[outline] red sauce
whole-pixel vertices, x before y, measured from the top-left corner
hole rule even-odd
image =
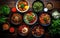
[[[10,30],[11,34],[12,33],[15,31],[14,27],[11,27]]]
[[[14,12],[16,12],[16,10],[17,12],[16,7],[13,7],[11,11]]]
[[[9,24],[3,24],[3,30],[8,30],[9,28]]]

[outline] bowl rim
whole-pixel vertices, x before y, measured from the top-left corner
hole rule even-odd
[[[48,9],[49,10],[53,10],[54,6],[55,5],[51,2],[47,2],[46,7],[47,8],[47,5],[50,4],[52,5],[52,9]]]
[[[43,27],[44,26],[42,26],[38,24],[38,25],[39,26],[35,25],[33,26],[31,32],[34,28],[34,27],[38,26],[37,27],[42,27],[42,28],[44,31],[44,32],[42,35],[38,36],[37,36],[33,34],[31,34],[35,37],[42,37],[45,33],[45,31]]]
[[[36,17],[36,20],[32,23],[27,23],[25,20],[25,15],[29,13],[25,13],[23,17],[25,23],[29,25],[32,25],[36,23],[38,19],[37,16],[38,18],[37,14],[32,11],[27,11],[29,12],[33,12]]]
[[[21,15],[21,22],[17,23],[15,23],[11,20],[13,19],[10,19],[12,24],[17,25],[21,24],[22,22],[22,15],[18,13],[13,13],[10,18],[12,18],[12,15],[17,14],[19,14],[19,18]]]
[[[22,36],[25,36],[29,35],[30,26],[29,28],[29,26],[25,24],[21,24],[18,28],[18,34]],[[20,33],[19,28],[24,25],[27,26],[28,30],[27,33]],[[26,34],[27,35],[25,35],[25,34]]]
[[[42,26],[49,26],[51,23],[51,15],[48,13],[44,12],[40,14],[39,17],[39,21]],[[42,14],[46,14],[50,16],[50,23],[48,24],[43,24],[41,23],[40,18]]]
[[[44,3],[43,2],[39,0],[40,1],[37,0],[33,2],[32,7],[33,11],[37,13],[42,12],[44,9]],[[42,11],[37,11],[39,12],[34,11],[33,4],[36,2],[38,2],[42,3],[43,7]]]
[[[3,29],[3,25],[6,24],[9,26],[7,30],[9,30],[10,26],[11,25],[7,22],[8,23],[3,23],[2,26],[3,31],[6,31]]]
[[[26,1],[28,4],[28,9],[24,11],[20,11],[17,6],[18,2],[20,2],[20,0],[18,0],[16,3],[16,8],[19,12],[23,13],[29,10],[29,2],[26,0]]]

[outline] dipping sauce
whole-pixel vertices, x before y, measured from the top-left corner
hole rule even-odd
[[[53,8],[53,4],[51,3],[47,3],[46,8],[48,8],[48,10],[52,10]]]
[[[6,23],[4,24],[3,25],[3,30],[8,30],[10,26],[8,26],[10,25]]]
[[[9,28],[10,33],[14,33],[15,31],[14,27],[10,27],[10,30]]]
[[[13,12],[17,12],[16,7],[14,7],[10,10]]]

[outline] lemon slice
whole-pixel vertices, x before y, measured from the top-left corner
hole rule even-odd
[[[28,9],[29,6],[26,6],[23,8]]]

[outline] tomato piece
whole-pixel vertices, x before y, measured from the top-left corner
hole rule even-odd
[[[12,33],[16,30],[12,27],[10,29],[11,34]]]
[[[23,3],[25,6],[28,5],[28,4],[25,0]]]
[[[16,12],[16,10],[17,12],[16,7],[13,7],[11,11],[14,12]]]

